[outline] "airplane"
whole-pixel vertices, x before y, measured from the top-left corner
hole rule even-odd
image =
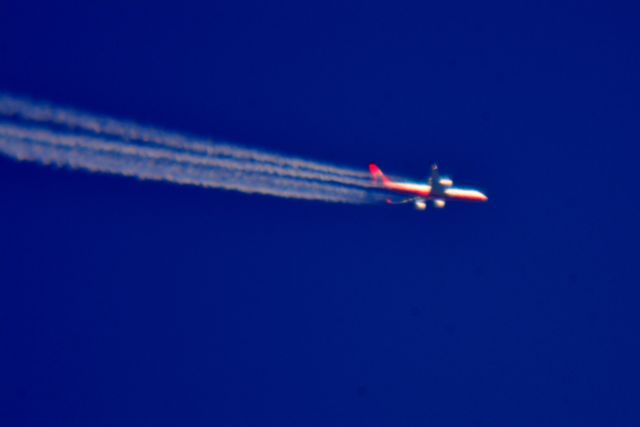
[[[374,183],[378,184],[380,180],[383,188],[392,192],[410,195],[413,196],[398,202],[387,199],[387,203],[391,204],[414,203],[416,209],[424,211],[427,207],[427,201],[431,201],[436,208],[444,208],[447,201],[452,201],[456,200],[484,202],[488,200],[487,196],[478,190],[453,187],[453,182],[450,178],[441,176],[436,164],[432,165],[431,171],[431,175],[426,184],[411,182],[395,182],[383,174],[379,167],[371,162],[369,167]]]

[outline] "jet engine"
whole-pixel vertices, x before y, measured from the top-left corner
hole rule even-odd
[[[446,203],[445,200],[439,199],[435,199],[433,202],[434,206],[437,208],[444,208]]]
[[[451,187],[453,186],[453,182],[450,178],[442,177],[444,178],[440,178],[439,183],[441,186],[446,187]]]
[[[427,204],[425,200],[419,199],[415,201],[415,208],[418,210],[424,210],[427,208]]]

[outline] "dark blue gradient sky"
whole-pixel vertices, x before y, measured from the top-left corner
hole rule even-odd
[[[433,160],[460,183],[484,188],[491,199],[487,205],[455,204],[441,211],[417,212],[407,206],[345,206],[275,199],[49,168],[0,159],[0,425],[7,426],[640,426],[639,400],[637,193],[640,76],[638,10],[603,3],[542,1],[528,7],[519,2],[249,2],[54,2],[25,0],[0,3],[0,90],[82,109],[314,159],[363,168],[374,160],[385,170],[422,178]]]

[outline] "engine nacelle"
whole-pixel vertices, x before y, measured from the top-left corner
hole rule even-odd
[[[441,186],[446,187],[451,187],[453,186],[453,182],[450,178],[442,177],[444,178],[440,178],[439,183]]]
[[[433,201],[435,207],[438,208],[444,208],[446,204],[445,200],[439,199],[437,199]]]
[[[425,200],[416,200],[415,203],[415,208],[418,210],[424,210],[427,208],[427,204]]]

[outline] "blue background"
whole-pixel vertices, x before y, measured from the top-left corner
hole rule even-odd
[[[49,2],[4,0],[0,5],[0,90],[162,127],[359,168],[374,160],[386,171],[424,179],[433,160],[459,183],[487,190],[489,204],[454,204],[441,211],[416,212],[408,206],[349,206],[285,200],[41,167],[0,158],[0,423],[4,426],[188,425],[193,426],[640,426],[637,247],[637,179],[640,51],[637,9],[601,2],[501,2],[242,2]]]

